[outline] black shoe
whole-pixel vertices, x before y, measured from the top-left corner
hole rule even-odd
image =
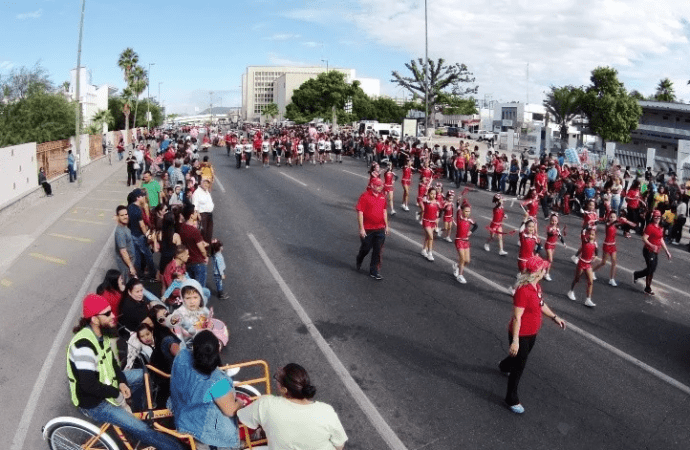
[[[647,295],[653,296],[656,294],[650,289],[652,288],[646,288],[645,287],[644,292]]]
[[[633,273],[633,284],[636,284],[638,279],[635,275],[635,273]]]
[[[221,300],[226,300],[230,298],[230,296],[228,294],[224,293],[219,293],[218,295],[218,299]]]
[[[359,271],[360,271],[361,267],[361,263],[360,262],[356,262],[356,270]]]
[[[370,277],[374,278],[374,279],[379,281],[383,279],[383,278],[380,274],[376,273],[370,273]]]

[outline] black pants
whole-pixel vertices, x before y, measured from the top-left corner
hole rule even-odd
[[[517,392],[520,379],[524,371],[527,359],[536,341],[537,335],[519,337],[519,349],[517,355],[513,356],[509,356],[500,362],[499,367],[501,371],[510,373],[508,381],[507,391],[505,399],[506,403],[511,407],[520,403]],[[509,333],[509,341],[512,345],[513,338],[512,333]]]
[[[204,212],[205,213],[201,213],[201,233],[204,241],[210,244],[212,240],[213,234],[213,214]]]
[[[356,260],[358,266],[360,266],[368,253],[372,251],[371,261],[370,262],[370,274],[378,274],[380,269],[381,261],[381,255],[385,240],[385,229],[380,229],[378,230],[366,230],[366,237],[361,239],[361,245]]]
[[[646,264],[646,268],[640,271],[634,271],[634,278],[641,278],[649,276],[653,276],[657,267],[658,261],[658,254],[653,252],[646,247],[643,247],[643,255]],[[649,282],[645,287],[650,288]]]
[[[549,207],[549,194],[547,193],[542,196],[540,203],[541,201],[542,212],[543,210],[544,217],[549,217],[550,212]]]
[[[251,152],[246,152],[244,153],[245,157],[246,167],[249,167],[250,165],[251,158],[252,154]]]
[[[675,222],[670,232],[669,239],[678,243],[679,243],[682,237],[682,229],[686,221],[686,217],[678,217]]]
[[[236,167],[237,169],[241,168],[242,156],[241,152],[240,154],[236,153],[235,155],[236,161]]]
[[[52,188],[50,184],[46,181],[45,181],[41,184],[43,188],[45,193],[47,196],[51,196],[52,194]]]
[[[132,168],[133,169],[128,168],[127,173],[127,186],[134,185],[136,185],[136,170]]]

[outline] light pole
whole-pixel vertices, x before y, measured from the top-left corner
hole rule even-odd
[[[321,61],[326,63],[327,69],[327,73],[326,71],[327,75],[329,71],[329,64],[328,66],[329,61],[326,59],[322,59]]]
[[[148,65],[149,67],[147,75],[147,128],[151,127],[150,126],[150,80],[151,66],[157,64],[155,63],[149,63]]]
[[[429,116],[428,93],[429,89],[428,82],[428,68],[429,64],[428,53],[428,21],[427,4],[427,0],[425,0],[424,4],[425,14],[425,83],[425,133],[428,137],[429,133],[428,129],[429,125],[428,114]]]
[[[83,173],[82,168],[82,163],[80,160],[80,145],[81,123],[81,117],[80,86],[80,72],[81,52],[83,32],[83,28],[85,5],[85,0],[82,0],[81,5],[82,6],[81,11],[79,32],[77,62],[77,67],[75,87],[75,91],[77,104],[77,108],[75,124],[75,138],[76,152],[75,159],[78,163],[78,168],[79,172],[78,181],[80,188],[82,184],[82,177]]]
[[[158,95],[157,99],[158,101],[159,111],[162,113],[162,110],[160,110],[162,108],[161,89],[161,84],[163,84],[162,80],[161,82],[158,82]]]

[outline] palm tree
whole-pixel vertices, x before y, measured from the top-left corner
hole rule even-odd
[[[266,105],[265,105],[263,109],[261,114],[265,117],[267,118],[271,118],[271,119],[276,117],[279,115],[279,111],[278,106],[276,103],[270,103]]]
[[[665,78],[659,82],[655,96],[655,100],[662,102],[675,102],[676,100],[673,83],[669,78]]]
[[[124,80],[129,83],[130,74],[134,66],[138,63],[139,57],[137,53],[131,48],[127,48],[120,54],[117,65],[123,70],[124,74]]]
[[[136,127],[136,123],[137,113],[138,109],[139,97],[144,91],[148,85],[148,75],[146,70],[142,66],[136,65],[131,70],[129,80],[129,86],[135,98],[135,111],[134,118],[133,127]]]
[[[130,87],[126,87],[122,92],[122,97],[124,101],[122,110],[125,117],[125,133],[127,133],[129,129],[129,117],[131,110],[131,100],[133,95],[132,91]]]
[[[547,114],[553,117],[554,121],[559,125],[562,148],[567,147],[568,135],[568,123],[577,115],[581,113],[581,98],[583,93],[581,89],[570,86],[556,87],[552,85],[551,89],[543,103],[547,111]]]
[[[103,109],[96,112],[93,117],[91,122],[94,126],[94,130],[101,130],[97,133],[90,133],[93,134],[101,134],[103,128],[103,124],[107,124],[109,128],[113,126],[115,121],[113,115],[109,109]]]

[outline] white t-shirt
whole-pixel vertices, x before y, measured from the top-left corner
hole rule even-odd
[[[297,153],[299,154],[303,154],[304,152],[304,147],[302,143],[300,142],[297,147]]]
[[[341,150],[342,148],[342,141],[340,139],[336,139],[333,144],[336,151],[337,150]]]
[[[262,152],[267,153],[269,152],[270,148],[270,142],[265,140],[262,143]]]
[[[331,150],[331,142],[330,140],[326,140],[324,143],[325,150],[326,152],[330,152]]]
[[[253,145],[250,143],[245,143],[244,146],[244,152],[249,153],[251,153],[253,149]]]
[[[308,150],[310,153],[314,153],[315,151],[315,143],[313,142],[309,142],[308,146]]]
[[[318,401],[307,405],[298,404],[284,398],[271,395],[264,395],[251,404],[237,411],[237,416],[241,422],[251,428],[255,428],[260,425],[266,432],[269,450],[332,450],[337,446],[343,446],[347,440],[347,435],[334,409],[329,405]]]

